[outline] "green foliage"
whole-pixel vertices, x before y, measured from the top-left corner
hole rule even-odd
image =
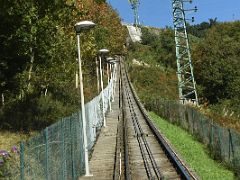
[[[131,79],[137,91],[140,98],[146,103],[151,99],[163,98],[166,99],[174,99],[174,100],[178,98],[177,87],[177,77],[173,70],[176,66],[175,59],[175,54],[174,35],[173,30],[169,29],[157,29],[151,28],[141,27],[142,33],[142,43],[134,43],[130,44],[127,58],[129,63],[134,65],[130,65],[129,70]]]
[[[39,97],[34,95],[28,96],[24,99],[20,101],[15,101],[4,106],[4,113],[1,118],[3,124],[1,124],[1,128],[6,129],[12,129],[10,130],[18,129],[27,132],[30,130],[40,130],[46,126],[48,126],[53,123],[57,121],[59,118],[64,116],[69,115],[77,109],[73,105],[68,102],[64,102],[54,98],[51,94],[47,95],[48,96],[43,96],[43,95]]]
[[[101,26],[96,27],[95,34],[95,39],[97,43],[98,49],[101,49],[105,47],[109,47],[110,43],[111,44],[110,40],[109,42],[107,38],[104,37],[108,37],[110,33],[108,29],[107,28],[100,25]]]
[[[130,76],[132,82],[140,98],[143,102],[147,103],[149,100],[162,98],[167,99],[177,99],[178,96],[176,86],[177,88],[177,82],[176,78],[175,73],[171,72],[166,72],[161,69],[161,67],[155,67],[137,66],[135,65],[129,68]]]
[[[141,27],[142,37],[141,36],[142,40],[142,44],[146,45],[150,45],[154,44],[155,40],[158,38],[159,32],[158,34],[156,33],[151,32],[151,31],[150,29],[145,27]]]
[[[224,127],[230,127],[239,130],[240,125],[239,120],[240,114],[240,110],[239,106],[240,102],[240,66],[239,52],[240,42],[240,22],[220,23],[216,18],[200,24],[188,27],[190,33],[189,36],[191,46],[193,65],[194,63],[194,74],[197,84],[197,91],[200,98],[200,103],[203,105],[201,109],[206,115],[211,117]],[[176,69],[175,47],[173,30],[168,28],[164,29],[156,29],[142,27],[142,44],[130,44],[128,56],[129,61],[135,59],[140,62],[141,67],[132,67],[132,78],[137,90],[144,102],[146,102],[151,97],[156,98],[158,93],[160,98],[177,99],[177,79],[172,78],[170,86],[170,89],[167,88],[169,81],[163,80],[160,86],[156,84],[160,83],[154,79],[150,80],[148,76],[162,77],[177,76],[174,72]],[[152,69],[145,66],[144,68],[144,62],[151,66],[155,66],[159,67],[159,74],[153,74]],[[159,87],[165,87],[167,93],[163,93],[165,90],[155,93]],[[149,85],[146,81],[152,82]]]
[[[218,18],[213,18],[215,19],[209,19],[209,22],[202,22],[202,23],[190,26],[188,23],[187,28],[188,33],[200,38],[203,38],[206,34],[208,29],[209,29],[214,26],[218,24],[217,19]]]
[[[143,45],[138,43],[134,43],[130,45],[128,53],[128,59],[132,59],[131,60],[135,59],[139,61],[144,62],[148,64],[157,64],[155,58],[156,58],[155,54],[152,50],[152,48],[147,45]]]
[[[152,51],[145,54],[151,54],[153,57],[153,61],[164,66],[166,68],[176,68],[175,57],[175,52],[174,33],[172,29],[166,28],[168,29],[159,30],[159,32],[158,32],[155,30],[143,27],[142,28],[142,44],[143,44],[149,47],[148,51]]]
[[[240,94],[240,60],[239,56],[240,36],[239,32],[240,30],[240,22],[235,22],[231,23],[225,23],[217,24],[207,31],[205,38],[195,45],[193,49],[193,55],[195,71],[195,76],[197,83],[203,87],[203,90],[201,96],[205,99],[211,104],[218,103],[223,100],[231,100],[235,105],[239,104]],[[237,109],[235,106],[231,109]],[[240,113],[238,110],[238,114]]]
[[[223,110],[228,111],[228,115],[232,118],[238,119],[240,115],[239,106],[238,107],[240,96],[240,73],[239,68],[240,63],[239,55],[240,37],[239,33],[240,29],[240,22],[238,21],[230,23],[219,23],[216,18],[214,19],[209,19],[209,22],[204,22],[200,24],[188,27],[189,37],[192,49],[192,56],[194,67],[194,73],[197,84],[197,88],[201,103],[206,104],[204,105],[210,104],[214,111],[219,114],[222,114]],[[157,64],[167,69],[176,69],[175,45],[174,40],[174,32],[170,28],[155,30],[152,28],[148,28],[142,27],[142,44],[134,44],[130,46],[129,59],[135,59],[155,65]]]
[[[20,165],[19,162],[20,156],[19,151],[16,146],[13,146],[11,151],[0,150],[0,176],[1,180],[3,178],[17,177],[19,174]]]
[[[92,85],[95,80],[95,58],[99,48],[107,48],[114,54],[119,54],[124,52],[123,44],[125,43],[125,32],[121,24],[118,14],[103,0],[88,0],[74,1],[70,0],[62,1],[36,1],[30,0],[24,1],[10,0],[4,0],[0,2],[0,37],[0,94],[3,98],[0,107],[1,128],[20,129],[27,131],[30,129],[40,129],[50,124],[62,116],[66,116],[71,112],[76,111],[79,104],[79,90],[75,88],[75,74],[78,68],[76,59],[77,55],[76,44],[76,35],[73,27],[75,23],[81,20],[90,19],[98,25],[95,30],[85,33],[81,38],[81,51],[83,63],[85,92],[87,101],[96,93],[96,88]],[[85,76],[91,76],[90,78]]]

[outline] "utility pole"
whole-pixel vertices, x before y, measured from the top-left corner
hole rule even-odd
[[[134,15],[134,26],[138,27],[140,25],[139,20],[139,15],[138,11],[139,5],[139,3],[140,5],[139,0],[129,0],[130,3],[132,7]]]
[[[194,78],[192,61],[190,49],[188,36],[186,28],[186,22],[185,13],[187,11],[197,11],[197,8],[185,10],[184,7],[184,3],[190,3],[193,1],[191,0],[172,0],[173,14],[173,19],[175,34],[176,51],[177,69],[178,84],[179,96],[180,102],[184,104],[185,103],[189,101],[190,101],[198,105],[198,98],[196,88],[196,83]],[[194,21],[194,17],[190,20]]]

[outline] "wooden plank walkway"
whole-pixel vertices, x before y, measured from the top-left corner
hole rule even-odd
[[[119,108],[119,93],[118,82],[116,82],[117,84],[116,85],[115,100],[112,104],[112,111],[108,112],[107,116],[106,117],[106,124],[107,126],[105,128],[103,127],[96,143],[89,163],[90,167],[90,173],[94,176],[88,177],[82,176],[78,179],[80,180],[84,179],[93,180],[108,180],[113,179],[115,158],[117,131],[118,122]]]

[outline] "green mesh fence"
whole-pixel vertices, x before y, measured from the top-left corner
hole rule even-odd
[[[34,137],[25,143],[21,143],[21,174],[21,179],[77,179],[84,171],[84,160],[83,141],[83,137],[80,132],[82,132],[82,128],[81,113],[76,113],[71,116],[63,119],[42,131],[39,135]]]
[[[25,142],[21,142],[20,151],[20,179],[23,180],[34,179],[40,180],[44,179],[49,180],[75,180],[85,173],[84,148],[83,131],[83,127],[81,115],[81,112],[72,114],[70,117],[63,118],[56,123],[48,127],[38,135]],[[87,146],[90,153],[103,124],[103,110],[105,115],[109,107],[109,103],[112,99],[113,92],[113,83],[116,83],[116,76],[103,91],[104,99],[104,110],[102,104],[101,94],[96,97],[85,105],[87,141]]]
[[[240,134],[233,130],[221,127],[210,119],[205,116],[193,108],[188,106],[185,106],[174,101],[159,100],[155,100],[150,102],[146,103],[146,108],[157,113],[160,116],[171,122],[179,125],[195,136],[202,142],[210,148],[210,151],[214,158],[224,162],[230,166],[240,175]]]

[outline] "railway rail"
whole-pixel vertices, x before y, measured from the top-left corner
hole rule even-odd
[[[146,111],[140,102],[130,82],[123,64],[121,62],[120,67],[120,78],[119,82],[120,94],[120,101],[119,105],[121,109],[122,128],[120,132],[121,132],[121,142],[117,148],[121,148],[121,168],[124,168],[121,172],[122,174],[118,176],[114,175],[115,179],[119,179],[119,178],[128,180],[131,179],[135,180],[142,179],[197,179],[182,162],[168,144],[160,133],[155,127],[147,115]]]

